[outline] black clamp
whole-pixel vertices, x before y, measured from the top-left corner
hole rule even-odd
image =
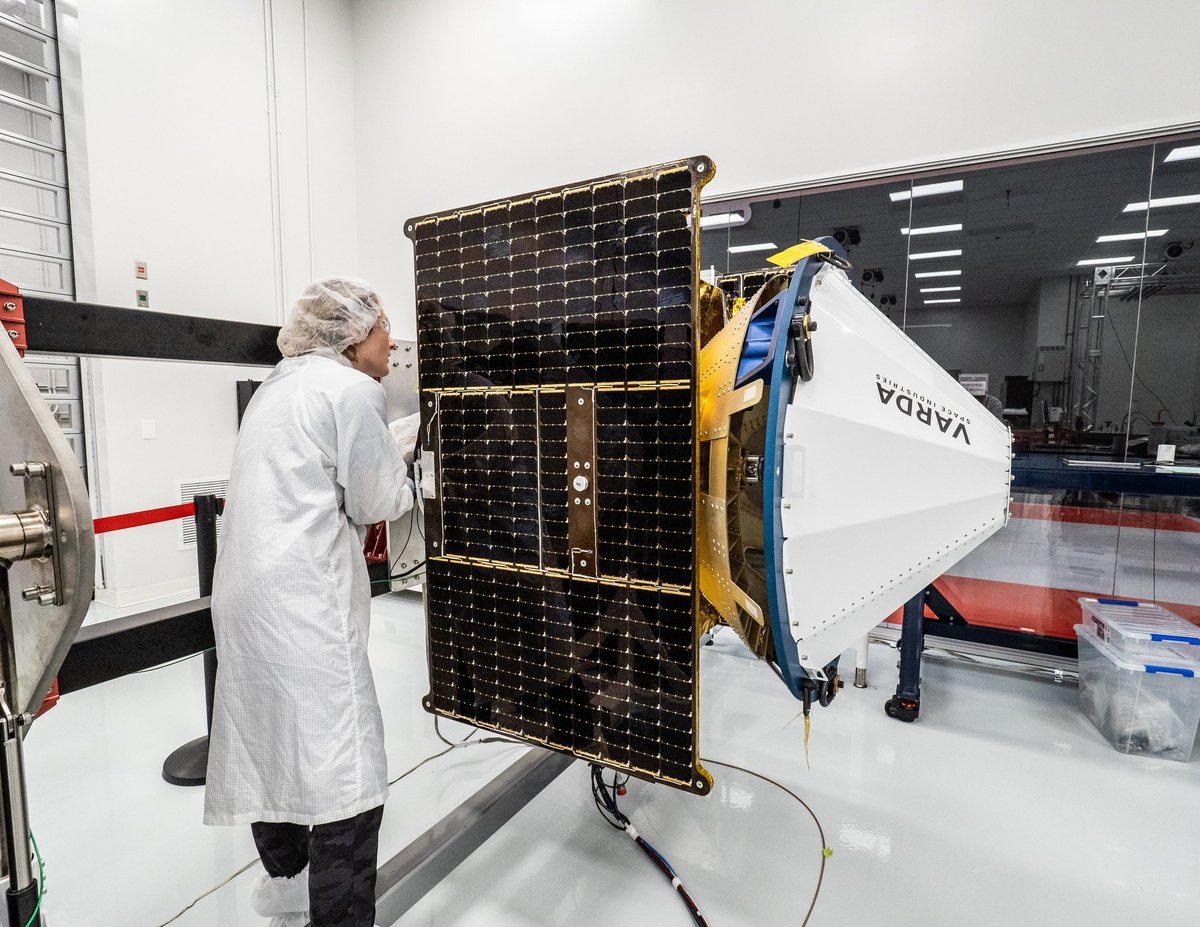
[[[808,300],[802,297],[797,300],[796,307],[797,312],[791,319],[788,332],[788,345],[786,359],[791,372],[805,382],[810,381],[814,374],[814,361],[812,343],[812,334],[817,328],[817,324],[808,311]]]

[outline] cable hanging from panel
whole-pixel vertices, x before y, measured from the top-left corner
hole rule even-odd
[[[629,777],[614,773],[611,785],[604,780],[603,767],[591,763],[591,785],[593,797],[598,810],[609,825],[627,834],[671,883],[683,901],[696,927],[708,927],[708,923],[700,911],[696,903],[684,886],[673,868],[661,854],[637,832],[627,816],[618,807],[618,797],[624,794]]]

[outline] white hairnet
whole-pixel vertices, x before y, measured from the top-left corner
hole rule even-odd
[[[364,340],[380,316],[382,307],[378,294],[363,281],[345,277],[334,277],[310,284],[296,302],[288,319],[278,335],[277,344],[283,356],[288,357],[317,352],[339,355],[347,348]]]

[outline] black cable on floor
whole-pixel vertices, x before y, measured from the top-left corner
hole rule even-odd
[[[611,786],[603,780],[603,767],[591,764],[591,788],[596,807],[609,825],[623,831],[631,838],[671,883],[683,901],[696,927],[708,927],[707,921],[667,860],[647,841],[637,832],[628,818],[620,811],[617,801],[619,794],[628,780],[628,776],[620,782],[615,772]]]
[[[822,826],[814,811],[803,799],[790,789],[773,779],[765,775],[735,764],[718,761],[708,758],[701,758],[701,763],[712,766],[720,766],[738,771],[757,778],[774,786],[793,798],[802,805],[812,818],[817,827],[822,846],[822,853],[817,882],[810,904],[802,922],[802,927],[808,924],[818,899],[822,884],[826,861],[832,854],[832,850],[828,847]]]

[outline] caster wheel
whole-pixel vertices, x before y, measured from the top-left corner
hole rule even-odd
[[[919,702],[894,697],[885,702],[885,712],[889,717],[906,722],[913,722],[919,717]]]

